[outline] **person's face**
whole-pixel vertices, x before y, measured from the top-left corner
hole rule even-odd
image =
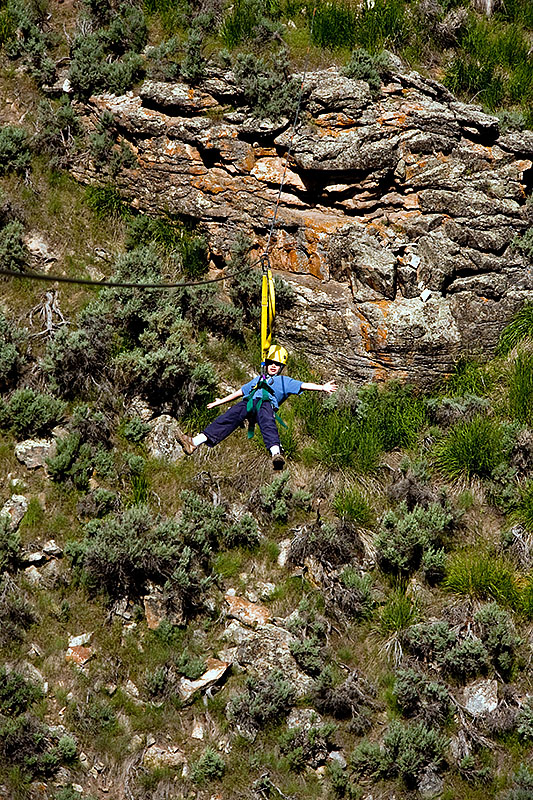
[[[267,372],[270,376],[274,376],[280,373],[281,371],[282,365],[276,362],[269,362],[268,366],[267,367]]]

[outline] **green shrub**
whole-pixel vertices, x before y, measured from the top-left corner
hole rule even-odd
[[[526,303],[518,310],[510,323],[505,327],[500,336],[497,349],[497,355],[505,355],[522,341],[533,338],[533,304]]]
[[[140,417],[134,416],[123,424],[122,433],[126,440],[134,444],[138,444],[142,443],[150,431],[151,430],[150,426],[144,423]]]
[[[72,762],[75,758],[77,751],[77,746],[75,741],[72,736],[65,734],[59,739],[57,747],[58,753],[62,761],[67,762]]]
[[[285,51],[280,51],[273,55],[270,63],[264,59],[251,54],[239,53],[233,67],[236,83],[241,89],[244,101],[250,108],[251,112],[256,118],[277,120],[285,116],[291,117],[296,110],[300,88],[298,82],[289,72],[289,65]]]
[[[309,510],[311,498],[310,493],[298,490],[294,491],[289,485],[290,474],[287,470],[278,476],[269,484],[265,486],[261,486],[259,490],[259,498],[263,510],[272,515],[273,519],[278,521],[285,522],[288,518],[290,510],[300,507]]]
[[[446,653],[456,645],[457,641],[457,636],[451,628],[449,624],[443,621],[439,621],[432,623],[420,623],[412,626],[406,631],[404,639],[405,643],[411,652],[419,659],[426,661],[435,660],[441,663]]]
[[[346,564],[350,561],[359,548],[359,542],[354,538],[353,529],[342,525],[335,526],[328,522],[321,522],[303,530],[301,534],[295,537],[291,543],[289,554],[290,563],[303,564],[307,556],[312,555],[324,566],[338,566]]]
[[[0,586],[0,647],[12,646],[24,638],[24,633],[36,622],[36,617],[32,608],[28,602],[23,589],[4,573]],[[0,558],[2,557],[0,549]]]
[[[408,573],[417,569],[420,565],[423,553],[430,548],[438,547],[442,540],[443,535],[451,528],[452,516],[448,510],[437,504],[430,504],[427,509],[417,505],[410,513],[407,509],[407,505],[403,501],[396,511],[389,511],[383,517],[379,531],[375,538],[375,544],[381,564],[387,570],[400,573]]]
[[[19,673],[12,671],[7,671],[3,665],[0,669],[0,711],[1,715],[17,716],[27,711],[33,703],[42,699],[44,695],[40,687],[34,685],[27,682]]]
[[[515,359],[509,379],[509,404],[510,414],[513,419],[531,426],[533,419],[533,354],[525,353],[519,353]]]
[[[22,771],[32,778],[50,776],[54,774],[59,766],[59,756],[57,750],[49,744],[49,729],[41,723],[29,715],[22,715],[12,719],[3,720],[0,724],[0,762],[11,767],[16,766],[20,767]]]
[[[11,529],[11,518],[6,514],[0,514],[0,575],[6,571],[11,572],[18,568],[21,558],[21,545],[19,533]]]
[[[470,477],[476,475],[483,478],[490,478],[495,470],[508,460],[509,443],[505,431],[497,421],[485,416],[477,416],[471,421],[455,425],[450,432],[435,448],[435,464],[438,469],[453,479],[463,476]]]
[[[416,723],[406,726],[398,722],[392,722],[384,736],[382,746],[365,742],[358,746],[352,753],[351,764],[355,773],[373,778],[400,776],[408,788],[414,788],[427,768],[437,770],[444,764],[444,752],[446,745],[446,738],[433,729],[429,728],[423,723]]]
[[[329,48],[333,49],[341,47],[353,48],[357,40],[356,36],[357,12],[354,7],[346,3],[335,2],[331,3],[324,2],[317,5],[313,20],[312,35],[313,42],[323,48]]]
[[[479,674],[487,671],[489,664],[489,655],[487,649],[481,640],[474,638],[466,638],[459,642],[452,648],[442,655],[441,664],[446,671],[458,679],[465,681]]]
[[[517,654],[521,641],[516,633],[511,616],[495,602],[482,607],[476,614],[474,619],[480,630],[480,637],[486,648],[497,671],[508,681],[515,666]]]
[[[287,715],[295,700],[295,691],[293,686],[285,680],[282,673],[278,671],[272,671],[266,678],[247,677],[244,692],[232,698],[228,705],[227,714],[238,725],[258,730],[274,722],[278,722]]]
[[[527,740],[533,740],[533,699],[529,697],[518,713],[517,721],[518,725],[517,730],[519,736]]]
[[[23,363],[22,347],[25,337],[24,333],[20,330],[4,316],[0,310],[0,391],[4,391],[14,386],[16,382]]]
[[[446,554],[443,548],[436,549],[430,547],[423,552],[422,561],[422,567],[426,580],[430,585],[434,585],[442,581],[446,572]]]
[[[222,757],[211,747],[207,747],[202,754],[199,759],[194,762],[191,766],[191,778],[195,784],[203,784],[209,781],[217,780],[221,778],[225,771],[225,763]]]
[[[69,724],[76,728],[81,733],[92,739],[103,734],[116,734],[120,729],[116,714],[109,702],[100,700],[93,692],[87,692],[84,702],[76,700],[70,703],[67,707],[66,717]]]
[[[23,272],[28,263],[29,257],[29,251],[22,239],[23,229],[23,224],[16,219],[6,224],[0,231],[0,267],[14,271]]]
[[[427,724],[443,722],[449,714],[451,708],[449,692],[443,684],[431,680],[425,675],[412,669],[401,669],[397,672],[394,687],[394,694],[398,705],[403,715],[410,717],[419,717]]]
[[[190,680],[197,680],[206,670],[206,662],[202,657],[192,654],[189,650],[184,649],[175,660],[175,665],[178,672]]]
[[[381,77],[387,75],[390,70],[389,58],[386,53],[379,53],[373,56],[369,54],[364,48],[358,48],[352,52],[351,57],[349,62],[343,70],[343,72],[348,78],[363,80],[367,82],[371,91],[375,93],[379,91],[381,84]]]
[[[64,168],[68,166],[72,155],[76,148],[76,139],[82,132],[80,120],[73,108],[68,97],[64,96],[58,103],[53,105],[50,101],[42,101],[38,106],[36,123],[37,129],[34,139],[33,145],[37,153],[46,155],[50,160],[50,167],[55,168]]]
[[[113,335],[109,320],[105,315],[86,313],[80,318],[80,327],[76,330],[71,330],[64,326],[60,328],[49,342],[43,364],[43,370],[49,379],[52,390],[69,400],[76,397],[91,398],[100,387],[107,386],[109,368],[113,346]]]
[[[516,577],[513,568],[498,556],[476,551],[459,552],[450,558],[444,583],[444,587],[455,593],[482,600],[491,599],[515,607],[519,599]]]
[[[309,728],[291,728],[281,736],[279,741],[280,751],[284,755],[290,770],[297,772],[303,772],[307,767],[316,768],[324,763],[328,752],[333,746],[331,739],[336,729],[335,725],[328,723],[323,725],[313,725]]]
[[[501,800],[530,800],[533,792],[533,771],[525,764],[521,764],[512,777],[514,787],[502,794]]]
[[[0,410],[0,426],[11,429],[17,438],[27,438],[31,436],[41,435],[49,431],[61,421],[67,404],[48,394],[42,394],[29,388],[16,390]]]
[[[339,594],[335,599],[338,606],[345,614],[352,618],[365,618],[371,615],[374,604],[374,597],[372,589],[372,578],[369,574],[361,575],[351,567],[347,567],[340,575],[340,586],[341,590]]]
[[[31,159],[28,135],[24,128],[12,125],[8,125],[0,128],[0,176],[14,170],[19,173],[25,172],[29,168]]]
[[[300,668],[309,675],[318,676],[324,667],[324,661],[323,648],[321,642],[315,635],[310,638],[291,642],[290,647],[290,651]]]

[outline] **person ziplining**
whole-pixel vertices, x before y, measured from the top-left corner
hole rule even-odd
[[[306,390],[321,391],[331,394],[336,391],[337,385],[333,380],[322,384],[303,382],[281,374],[288,361],[288,353],[285,348],[271,344],[275,314],[275,287],[267,255],[262,258],[263,273],[262,282],[261,334],[262,373],[249,381],[236,391],[207,405],[208,409],[242,398],[240,402],[233,406],[213,421],[201,432],[192,437],[178,429],[178,438],[186,455],[192,455],[200,445],[205,444],[212,447],[221,442],[247,420],[249,428],[249,439],[253,436],[255,424],[259,426],[265,446],[270,451],[274,470],[282,470],[285,464],[276,419],[284,425],[277,413],[281,404],[292,394],[297,395]]]
[[[222,441],[248,419],[249,431],[253,431],[253,426],[257,423],[262,434],[265,446],[270,451],[274,470],[282,470],[285,464],[285,459],[281,451],[279,432],[276,423],[276,412],[281,404],[292,394],[297,395],[306,390],[322,391],[331,394],[338,388],[334,380],[321,384],[300,381],[281,374],[287,362],[288,354],[285,348],[274,345],[269,348],[264,365],[265,371],[245,384],[239,389],[223,398],[219,398],[208,404],[206,408],[213,408],[238,399],[244,398],[213,421],[200,433],[192,437],[179,430],[178,437],[185,453],[190,456],[204,443],[211,447]]]

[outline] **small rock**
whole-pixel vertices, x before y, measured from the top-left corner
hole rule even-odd
[[[185,754],[176,748],[166,749],[155,745],[146,750],[142,762],[143,766],[150,768],[154,768],[175,767],[186,764]]]
[[[124,687],[124,691],[131,697],[135,699],[138,699],[140,695],[139,689],[137,687],[129,678]]]
[[[35,643],[30,644],[29,655],[31,657],[37,657],[39,658],[43,656],[43,652],[39,646]]]
[[[292,729],[299,728],[307,731],[316,726],[321,724],[322,719],[318,713],[312,708],[297,708],[292,710],[287,719],[287,728]]]
[[[180,626],[185,625],[185,615],[182,607],[179,607],[177,603],[174,604],[174,608],[169,612],[165,603],[162,590],[151,584],[148,585],[149,593],[143,597],[143,603],[145,611],[147,625],[149,629],[154,630],[158,628],[164,618],[173,625]]]
[[[70,646],[65,655],[65,660],[75,664],[78,666],[82,666],[88,662],[94,653],[93,649],[89,647],[79,645],[77,646]]]
[[[143,748],[144,741],[142,736],[135,734],[130,741],[128,747],[129,752],[136,752]],[[147,743],[147,747],[149,746]]]
[[[207,670],[199,679],[192,681],[186,678],[182,678],[178,685],[178,692],[183,702],[188,701],[197,692],[214,685],[224,676],[231,665],[227,662],[219,661],[218,659],[210,658],[206,662]]]
[[[77,636],[70,637],[68,643],[68,647],[76,647],[88,644],[92,637],[93,633],[91,632],[89,633],[81,634]]]
[[[191,736],[193,739],[202,740],[204,739],[204,727],[201,721],[196,718],[193,723],[193,727],[192,729]]]
[[[53,588],[59,584],[61,577],[61,568],[59,563],[57,560],[53,560],[44,565],[41,571],[42,578],[48,587]]]
[[[13,495],[10,499],[6,501],[0,512],[0,514],[9,518],[10,520],[10,529],[13,531],[17,529],[28,508],[29,503],[26,497],[22,495]]]
[[[152,429],[146,439],[146,445],[149,455],[154,458],[163,459],[172,463],[179,461],[184,457],[184,452],[181,446],[178,436],[179,425],[171,416],[165,414],[155,419],[150,423]]]
[[[37,551],[27,555],[23,557],[24,562],[30,564],[37,565],[43,563],[46,559],[45,555],[42,551]]]
[[[80,793],[81,795],[83,792],[83,788],[81,785],[77,784],[72,784],[72,789],[76,792]]]
[[[420,297],[423,302],[427,302],[431,296],[432,293],[428,288],[424,289],[420,295]]]
[[[494,679],[481,679],[464,687],[464,703],[466,708],[473,716],[477,717],[495,710],[498,704],[498,682]]]
[[[336,763],[344,770],[347,766],[347,762],[345,758],[341,752],[337,751],[331,751],[328,755],[328,761]]]
[[[46,467],[46,459],[55,455],[56,451],[56,444],[54,440],[50,439],[46,439],[34,440],[30,439],[19,443],[15,447],[15,454],[18,460],[23,463],[29,469],[35,469],[41,467]]]
[[[52,538],[44,544],[43,548],[43,552],[47,555],[53,557],[59,558],[63,556],[63,551],[56,543]]]
[[[24,570],[26,578],[31,585],[36,586],[42,583],[42,577],[38,569],[33,565]]]
[[[227,593],[225,597],[229,607],[228,615],[236,619],[245,624],[252,625],[263,625],[270,621],[272,616],[270,610],[266,607],[262,605],[248,601],[246,599],[233,596]]]
[[[79,760],[81,765],[84,769],[88,769],[89,767],[89,760],[87,756],[84,752],[81,752],[79,756]]]
[[[432,769],[427,768],[418,785],[418,789],[422,797],[430,799],[440,796],[442,794],[444,783],[442,776]]]
[[[278,567],[284,567],[287,563],[291,545],[291,539],[283,539],[279,544],[279,552],[277,560]]]
[[[13,473],[8,473],[7,478],[8,482],[10,483],[13,488],[22,489],[20,490],[27,488],[24,480]]]

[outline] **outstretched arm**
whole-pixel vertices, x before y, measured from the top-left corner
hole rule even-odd
[[[306,390],[310,390],[323,391],[329,394],[331,394],[337,390],[337,384],[333,381],[329,381],[321,385],[313,383],[302,383],[301,389]]]
[[[214,401],[207,404],[207,408],[210,409],[223,404],[230,402],[239,398],[243,395],[242,388],[223,398],[218,398]]]

